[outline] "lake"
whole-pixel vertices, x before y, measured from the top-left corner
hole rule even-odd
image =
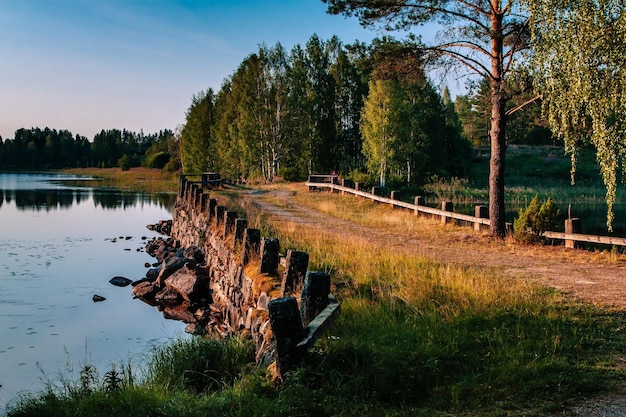
[[[145,226],[170,217],[175,194],[154,195],[111,191],[72,185],[76,177],[60,174],[30,174],[0,173],[0,415],[7,405],[18,393],[44,390],[46,381],[57,382],[63,378],[76,379],[82,367],[88,364],[96,367],[101,375],[111,369],[111,364],[131,361],[136,363],[150,351],[151,346],[184,335],[184,323],[167,320],[153,307],[132,298],[131,287],[115,287],[108,282],[113,276],[123,276],[133,280],[145,277],[146,264],[156,261],[144,252],[146,240],[157,235]],[[96,294],[105,297],[105,301],[95,302],[91,299]]]

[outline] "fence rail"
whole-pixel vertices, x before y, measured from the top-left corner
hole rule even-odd
[[[415,197],[415,204],[381,196],[369,192],[346,186],[332,183],[316,182],[307,181],[305,185],[311,190],[324,188],[332,191],[351,194],[363,197],[375,201],[391,205],[393,207],[400,207],[415,211],[416,216],[419,213],[423,213],[441,217],[443,219],[453,219],[468,222],[474,224],[475,229],[479,229],[481,225],[486,226],[490,226],[490,220],[484,216],[478,217],[430,207],[420,204],[416,204],[420,201],[420,197]],[[547,238],[552,239],[564,240],[567,247],[574,247],[575,242],[620,246],[626,246],[626,238],[620,237],[603,236],[578,233],[567,233],[550,231],[546,231],[541,235]]]

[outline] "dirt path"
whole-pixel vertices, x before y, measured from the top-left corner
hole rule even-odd
[[[562,247],[531,247],[495,242],[487,236],[471,234],[464,227],[446,235],[450,239],[411,238],[401,234],[363,226],[355,223],[335,218],[313,209],[297,204],[292,198],[293,192],[273,191],[267,194],[255,196],[254,200],[266,214],[279,220],[295,223],[302,227],[363,239],[376,243],[384,242],[387,247],[391,244],[395,250],[411,253],[440,261],[472,266],[500,267],[508,275],[521,277],[553,287],[577,299],[610,309],[626,310],[626,256],[612,258],[609,254],[594,254],[581,250],[567,250]],[[606,394],[601,397],[588,399],[557,415],[573,417],[611,417],[626,416],[626,388]]]
[[[429,240],[425,238],[412,238],[401,234],[368,227],[329,216],[313,209],[299,205],[294,201],[292,192],[278,190],[261,195],[255,196],[255,201],[262,206],[264,212],[283,221],[296,222],[299,226],[347,236],[353,236],[373,242],[382,242],[398,251],[415,254],[439,261],[469,266],[484,266],[501,268],[507,275],[523,277],[555,288],[579,300],[614,309],[626,310],[626,259],[623,255],[610,260],[611,254],[593,254],[580,250],[568,250],[560,246],[548,246],[534,247],[496,242],[487,236],[468,233],[468,229],[462,227],[451,233],[446,233],[447,239]],[[269,201],[279,201],[276,205]]]

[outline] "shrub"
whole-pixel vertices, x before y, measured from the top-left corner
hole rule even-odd
[[[543,232],[556,229],[559,220],[560,212],[549,197],[545,203],[539,205],[538,196],[536,195],[525,209],[520,209],[519,216],[514,222],[514,235],[517,240],[524,243],[536,243],[543,242],[544,238],[541,235]]]
[[[147,159],[146,164],[146,168],[152,168],[163,169],[170,160],[171,156],[168,152],[158,152],[153,154]]]
[[[126,154],[124,154],[118,161],[118,166],[122,169],[120,170],[125,171],[130,169],[132,165],[132,160],[130,156]]]
[[[278,176],[282,177],[285,181],[289,182],[293,182],[300,181],[301,179],[300,173],[299,173],[297,168],[293,167],[284,167],[286,168],[281,168],[278,172]]]

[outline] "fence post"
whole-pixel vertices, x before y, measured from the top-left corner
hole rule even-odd
[[[226,207],[224,206],[219,206],[219,205],[215,207],[216,226],[221,226],[224,222],[224,218],[226,211]]]
[[[246,228],[244,232],[243,243],[242,264],[245,265],[249,262],[252,257],[259,257],[260,243],[260,229]]]
[[[217,199],[213,198],[209,198],[208,203],[207,211],[208,213],[208,217],[209,223],[215,215],[217,203]]]
[[[300,306],[303,323],[306,325],[311,321],[329,304],[328,297],[330,293],[330,275],[324,272],[308,271],[305,278],[301,294],[301,304]]]
[[[453,210],[453,203],[450,201],[442,201],[441,206],[441,210],[443,211],[452,212]],[[450,222],[450,218],[442,214],[441,218],[441,222],[442,224],[446,224]]]
[[[565,234],[572,234],[581,233],[582,231],[581,219],[577,218],[565,219]],[[565,239],[565,248],[578,248],[583,247],[581,243],[574,240],[569,240]]]
[[[185,176],[183,175],[181,175],[179,179],[179,185],[178,196],[179,198],[183,198],[185,192],[187,180]]]
[[[414,215],[417,216],[419,215],[419,210],[418,206],[423,206],[424,204],[424,198],[421,196],[415,196],[414,199],[414,205],[416,206],[414,211]]]
[[[264,238],[261,242],[260,250],[261,258],[260,273],[276,274],[279,262],[279,240],[275,238]]]
[[[229,235],[234,233],[235,223],[235,221],[237,217],[237,213],[233,211],[226,211],[224,215],[224,221],[223,238],[225,238]]]
[[[289,250],[288,249],[286,257],[286,265],[281,286],[281,293],[283,297],[287,296],[293,293],[297,293],[302,287],[307,271],[309,259],[308,253],[299,251]]]
[[[376,196],[380,196],[382,188],[379,186],[374,186],[373,188],[372,186],[371,194]]]
[[[485,219],[489,218],[488,211],[488,207],[478,205],[480,206],[475,206],[475,217],[481,219]],[[480,231],[481,229],[482,224],[479,222],[474,222],[474,230],[476,231]]]
[[[304,354],[305,349],[300,349],[296,346],[306,335],[302,323],[296,299],[292,297],[285,297],[272,300],[268,304],[268,308],[270,320],[270,325],[276,341],[276,366],[278,375],[281,379],[290,368],[299,362]]]
[[[233,248],[234,250],[243,240],[244,234],[247,227],[247,219],[237,218],[239,219],[235,219],[235,228]]]
[[[394,191],[396,190],[392,191],[391,192],[390,196],[391,200],[399,200],[399,195],[400,195],[399,191]],[[391,203],[391,207],[392,209],[395,208],[395,207],[394,203]]]

